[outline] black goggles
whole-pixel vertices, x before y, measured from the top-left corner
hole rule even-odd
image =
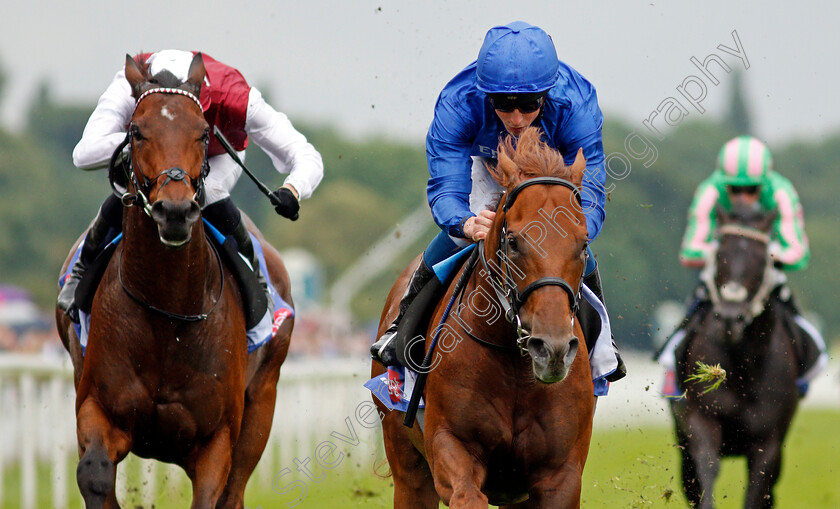
[[[730,194],[737,195],[741,194],[752,195],[757,195],[761,187],[756,185],[752,185],[750,186],[728,186],[728,190]]]
[[[522,113],[531,113],[541,108],[544,104],[545,94],[520,94],[516,95],[496,94],[488,94],[489,101],[495,110],[506,113],[511,112],[517,109]]]

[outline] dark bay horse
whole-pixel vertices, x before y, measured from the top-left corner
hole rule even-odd
[[[719,210],[718,251],[705,270],[704,280],[711,296],[711,306],[695,314],[686,327],[686,337],[677,353],[677,378],[683,382],[694,372],[697,360],[707,364],[719,364],[728,374],[719,389],[706,392],[703,383],[684,383],[685,397],[671,403],[682,460],[683,487],[688,499],[696,508],[713,508],[713,488],[721,456],[746,456],[749,472],[745,508],[768,508],[773,506],[773,488],[780,475],[782,444],[798,404],[797,371],[792,342],[799,340],[799,328],[790,326],[793,322],[789,307],[773,296],[776,280],[769,249],[770,235],[775,214],[741,206],[728,213]]]
[[[206,237],[197,199],[202,189],[209,130],[197,98],[206,73],[200,53],[191,64],[188,81],[176,88],[164,88],[152,81],[130,56],[126,58],[126,76],[137,102],[128,131],[131,166],[126,205],[123,217],[123,238],[115,250],[93,300],[87,346],[83,356],[72,324],[62,311],[56,310],[58,330],[74,364],[77,399],[76,407],[79,460],[77,480],[87,508],[119,508],[114,489],[116,466],[129,452],[182,466],[191,480],[193,489],[192,508],[243,508],[244,488],[266,445],[273,416],[279,371],[288,350],[293,321],[286,319],[269,342],[248,356],[245,319],[239,285]],[[267,265],[263,269],[282,297],[290,303],[289,277],[278,254],[248,222],[262,244]]]
[[[588,238],[585,220],[578,201],[585,162],[580,151],[573,166],[565,167],[562,156],[539,140],[540,130],[529,127],[513,147],[511,140],[499,145],[499,165],[492,171],[505,190],[493,227],[479,249],[484,260],[467,279],[460,307],[445,320],[436,359],[425,387],[425,428],[403,426],[403,412],[389,411],[377,401],[383,416],[385,449],[394,479],[394,508],[437,508],[440,500],[454,508],[487,508],[489,503],[514,508],[579,508],[582,473],[589,449],[595,401],[586,346],[579,323],[574,319],[585,263]],[[392,288],[381,318],[379,336],[394,318],[411,266]],[[454,283],[435,309],[426,337],[427,348],[453,294]],[[520,325],[519,330],[503,318],[502,306],[512,307],[512,321]],[[381,365],[373,362],[373,377],[383,372]],[[493,345],[481,344],[472,337]]]

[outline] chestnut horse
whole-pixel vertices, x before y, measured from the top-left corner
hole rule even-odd
[[[797,371],[793,342],[803,340],[799,327],[795,325],[790,307],[775,297],[776,278],[769,247],[775,213],[763,213],[748,207],[734,207],[731,214],[719,212],[718,251],[706,268],[703,279],[710,292],[711,304],[695,314],[686,326],[686,336],[677,352],[677,378],[681,381],[688,379],[696,368],[696,363],[719,364],[728,373],[720,388],[706,392],[706,386],[698,382],[684,383],[685,397],[670,402],[681,452],[683,488],[690,503],[697,508],[714,508],[713,490],[721,456],[746,456],[749,473],[744,508],[768,508],[773,506],[773,488],[780,474],[783,441],[798,404]]]
[[[115,250],[92,302],[88,340],[84,358],[72,324],[65,314],[56,308],[58,331],[72,358],[75,370],[77,433],[80,458],[76,478],[87,508],[117,508],[115,477],[117,465],[129,452],[182,466],[191,480],[193,489],[192,508],[242,508],[245,486],[266,445],[273,417],[279,371],[288,350],[293,320],[284,321],[273,339],[248,356],[245,317],[238,283],[206,237],[197,200],[203,185],[209,129],[197,98],[206,74],[200,53],[191,64],[188,80],[177,88],[161,88],[129,55],[126,59],[125,74],[137,103],[127,132],[131,169],[124,204],[130,205],[123,213],[123,238]],[[267,267],[263,268],[283,298],[290,303],[289,277],[277,252],[249,225],[263,245]]]
[[[515,147],[510,139],[499,145],[499,165],[490,171],[505,190],[492,228],[484,242],[476,246],[483,261],[466,280],[462,303],[444,322],[435,362],[426,382],[424,426],[404,427],[402,412],[392,411],[375,401],[384,414],[383,427],[386,454],[394,475],[394,508],[437,508],[440,500],[454,508],[487,508],[489,503],[506,507],[559,508],[579,507],[582,473],[589,449],[595,401],[587,351],[580,325],[575,319],[589,236],[578,196],[586,164],[580,151],[572,167],[565,166],[561,155],[540,140],[540,130],[531,127],[521,134]],[[379,336],[395,317],[411,266],[392,288],[380,321]],[[425,338],[427,350],[454,293],[452,284],[435,310]],[[512,324],[486,310],[509,308]],[[373,363],[372,376],[384,373],[380,364]]]

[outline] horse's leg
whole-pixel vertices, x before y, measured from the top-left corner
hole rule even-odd
[[[413,444],[408,436],[409,430],[402,425],[403,414],[395,411],[388,411],[377,402],[380,411],[385,411],[385,417],[382,421],[385,450],[394,480],[394,509],[435,509],[439,507],[440,498],[435,490],[434,481],[426,459]]]
[[[466,448],[462,442],[447,431],[441,429],[432,438],[427,451],[434,451],[430,458],[435,480],[435,486],[443,501],[452,508],[459,509],[485,509],[489,507],[487,497],[482,493],[480,488],[485,482],[487,475],[486,465],[480,461]]]
[[[273,347],[246,389],[244,410],[240,435],[233,451],[232,464],[224,490],[216,505],[216,509],[242,509],[244,505],[244,492],[248,481],[263,453],[269,437],[275,408],[277,383],[281,366],[288,350],[288,334],[286,341],[281,341],[281,336],[274,339],[277,343],[270,343],[263,348]]]
[[[77,435],[80,459],[77,469],[77,482],[87,509],[120,509],[115,494],[116,465],[129,453],[131,445],[130,437],[125,433],[115,428],[95,400],[89,397],[80,405],[77,417]]]
[[[185,470],[192,481],[193,491],[193,501],[190,509],[212,509],[216,507],[216,503],[221,495],[231,468],[232,445],[230,429],[225,426],[221,426],[198,453]]]
[[[583,460],[580,460],[578,453],[564,464],[561,469],[549,472],[537,472],[533,477],[537,481],[529,488],[529,499],[523,507],[538,509],[575,509],[580,508],[580,503],[582,484],[582,474],[589,443],[583,452]]]
[[[713,509],[713,492],[714,484],[719,468],[719,455],[722,442],[722,431],[717,422],[706,418],[698,413],[689,410],[686,415],[686,421],[690,435],[680,440],[683,459],[682,466],[683,484],[688,500],[698,509]]]
[[[770,508],[774,506],[773,488],[778,479],[781,469],[781,439],[775,438],[751,448],[747,455],[749,475],[749,480],[744,507],[752,509],[757,508]]]

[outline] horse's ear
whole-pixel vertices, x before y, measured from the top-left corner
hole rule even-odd
[[[145,77],[134,59],[128,54],[126,54],[125,69],[125,75],[127,80],[130,85],[133,95],[135,99],[139,97],[141,93],[141,87],[146,81]]]
[[[197,97],[200,96],[200,91],[206,75],[206,69],[203,60],[202,52],[197,52],[190,65],[188,73],[188,78],[183,87],[192,93]]]
[[[576,157],[571,167],[571,179],[572,183],[579,187],[582,185],[583,177],[586,170],[586,161],[583,154],[582,148],[577,151]]]

